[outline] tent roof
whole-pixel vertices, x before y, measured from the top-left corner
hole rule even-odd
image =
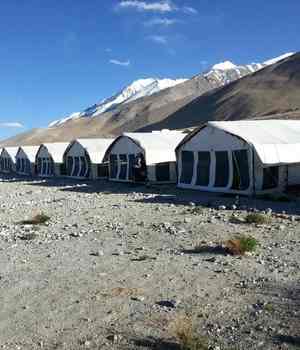
[[[20,146],[17,153],[18,154],[21,149],[22,149],[24,153],[25,153],[27,157],[30,161],[30,162],[35,163],[36,155],[40,147],[41,146]]]
[[[146,163],[151,164],[163,162],[176,161],[175,149],[177,146],[183,139],[187,135],[179,131],[171,131],[167,130],[165,131],[160,131],[148,133],[125,133],[120,137],[128,137],[143,148],[146,154]]]
[[[206,125],[222,130],[233,135],[241,138],[254,147],[262,163],[266,165],[273,165],[297,163],[300,163],[300,121],[296,120],[244,120],[240,121],[208,122]],[[189,138],[187,138],[185,142],[187,142]]]
[[[9,155],[11,158],[13,162],[15,162],[15,158],[18,151],[19,147],[3,147],[2,151],[2,153],[5,149],[6,151]]]
[[[55,143],[45,143],[40,146],[40,148],[44,146],[48,151],[52,158],[55,163],[63,163],[63,159],[64,153],[70,144],[67,142],[57,142]]]
[[[97,139],[89,139],[81,138],[73,141],[70,145],[71,145],[75,142],[77,142],[83,146],[89,155],[90,159],[92,163],[99,164],[103,162],[106,151],[109,147],[113,141],[113,139],[108,139],[110,138],[104,139],[105,138]]]

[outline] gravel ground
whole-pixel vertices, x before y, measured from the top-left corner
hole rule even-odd
[[[300,349],[300,251],[300,206],[298,201],[284,203],[220,196],[190,191],[181,191],[172,186],[146,187],[103,182],[43,181],[2,178],[0,184],[0,298],[2,306],[0,313],[0,349],[126,349],[173,349],[179,349],[171,325],[183,315],[189,315],[197,333],[209,343],[209,349]],[[260,244],[255,252],[241,257],[229,255],[218,249],[204,249],[195,252],[195,246],[213,247],[239,234],[252,235]],[[249,211],[264,210],[271,222],[263,225],[247,224],[243,220]],[[42,213],[51,217],[47,223],[38,225],[19,224],[23,220]]]

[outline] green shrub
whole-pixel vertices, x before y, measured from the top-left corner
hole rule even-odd
[[[247,252],[252,252],[256,250],[258,243],[256,239],[250,236],[240,236],[240,237],[226,241],[225,246],[228,252],[233,255],[243,255]]]
[[[252,224],[250,223],[261,224],[265,224],[269,222],[271,220],[266,215],[259,213],[251,213],[247,215],[245,219],[246,223]]]

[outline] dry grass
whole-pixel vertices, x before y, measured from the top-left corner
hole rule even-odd
[[[179,316],[171,323],[170,328],[171,335],[175,338],[179,345],[182,350],[208,350],[209,348],[208,343],[205,337],[199,335],[196,330],[193,321],[191,317],[186,315]]]
[[[20,221],[18,224],[25,225],[37,225],[44,224],[50,220],[50,217],[42,213],[43,214],[38,214],[34,216],[30,219]]]
[[[251,252],[255,251],[258,244],[257,240],[254,238],[250,236],[240,236],[240,237],[226,241],[225,246],[228,252],[232,255],[243,255],[247,252]]]

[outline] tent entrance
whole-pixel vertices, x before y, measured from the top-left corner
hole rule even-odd
[[[155,169],[156,181],[161,182],[169,182],[170,180],[170,163],[168,162],[164,162],[166,163],[160,163],[155,166]]]
[[[198,152],[197,174],[196,185],[205,187],[209,186],[210,178],[210,167],[211,159],[210,152],[205,151],[203,152]]]
[[[278,166],[275,166],[271,167],[263,168],[263,188],[261,189],[265,190],[275,188],[277,188],[279,184],[279,168]]]
[[[215,174],[215,182],[214,186],[217,187],[222,187],[224,188],[228,186],[229,180],[229,161],[228,152],[226,151],[216,151],[215,154],[216,161]]]
[[[21,174],[28,175],[32,174],[31,173],[31,164],[29,159],[25,158],[17,158],[16,167],[16,171]]]
[[[237,150],[232,152],[233,168],[233,176],[232,189],[237,190],[243,191],[248,189],[250,185],[249,164],[248,155],[248,151],[246,150]]]
[[[182,151],[181,156],[181,166],[180,183],[187,184],[191,184],[193,178],[194,166],[194,152],[190,151]]]
[[[89,162],[86,156],[68,156],[67,159],[66,172],[67,176],[73,177],[84,178],[88,177],[89,175],[90,168],[89,166]]]
[[[53,176],[54,174],[54,163],[52,159],[53,158],[46,157],[40,158],[40,156],[37,160],[37,168],[36,166],[37,174],[40,176]]]

